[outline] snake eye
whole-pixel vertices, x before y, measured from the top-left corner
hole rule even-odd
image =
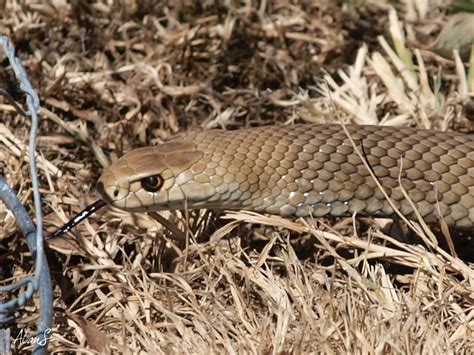
[[[143,178],[141,181],[141,185],[146,191],[151,192],[155,192],[159,190],[163,184],[163,180],[161,176],[159,175],[153,175]]]

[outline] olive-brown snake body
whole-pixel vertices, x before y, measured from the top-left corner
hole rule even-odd
[[[371,175],[371,170],[397,209],[409,219],[417,219],[411,203],[404,195],[405,191],[423,218],[428,222],[437,222],[441,216],[448,225],[456,228],[471,229],[474,224],[474,136],[466,134],[384,126],[369,126],[347,125],[350,136],[363,155],[370,168],[365,165],[341,125],[320,125],[302,124],[290,126],[270,126],[233,131],[215,130],[192,133],[159,146],[137,149],[126,154],[103,172],[97,186],[104,199],[113,206],[130,211],[143,211],[191,208],[242,209],[286,216],[346,216],[351,214],[393,217],[394,211]]]

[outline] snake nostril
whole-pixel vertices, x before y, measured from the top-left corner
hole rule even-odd
[[[114,197],[116,198],[119,194],[119,190],[118,189],[114,189],[113,194]]]

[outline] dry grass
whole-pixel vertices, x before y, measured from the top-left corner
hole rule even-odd
[[[461,61],[444,59],[426,49],[449,14],[445,1],[406,1],[393,10],[382,1],[345,1],[343,5],[330,1],[292,3],[284,0],[255,2],[163,1],[84,2],[7,0],[0,12],[0,29],[11,37],[43,101],[39,153],[47,231],[51,231],[97,197],[93,184],[108,161],[135,147],[159,143],[189,129],[232,128],[299,121],[378,123],[471,131],[472,125],[464,108],[472,104],[472,82]],[[384,233],[383,220],[292,220],[239,212],[218,216],[206,211],[169,215],[169,219],[188,236],[187,242],[171,241],[172,234],[149,216],[109,209],[94,216],[67,237],[51,241],[49,258],[55,279],[55,324],[50,346],[53,352],[194,353],[472,353],[474,349],[474,276],[471,238],[453,233],[461,259],[440,248],[435,240],[444,233],[421,226],[408,235],[419,243],[404,243]],[[28,123],[0,98],[0,171],[31,209],[31,192],[25,156]],[[3,269],[3,278],[20,276],[32,270],[25,245],[9,213],[0,208],[0,234],[9,266]],[[1,62],[0,85],[21,101],[12,72]],[[37,316],[36,303],[18,312],[18,329],[31,327]]]

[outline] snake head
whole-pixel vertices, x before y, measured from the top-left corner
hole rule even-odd
[[[184,207],[187,197],[181,185],[184,176],[189,175],[189,168],[202,157],[203,153],[197,150],[195,144],[187,142],[170,142],[159,146],[136,149],[126,154],[110,166],[106,168],[97,183],[97,189],[107,203],[118,208],[129,211],[148,211],[168,209],[175,209]]]

